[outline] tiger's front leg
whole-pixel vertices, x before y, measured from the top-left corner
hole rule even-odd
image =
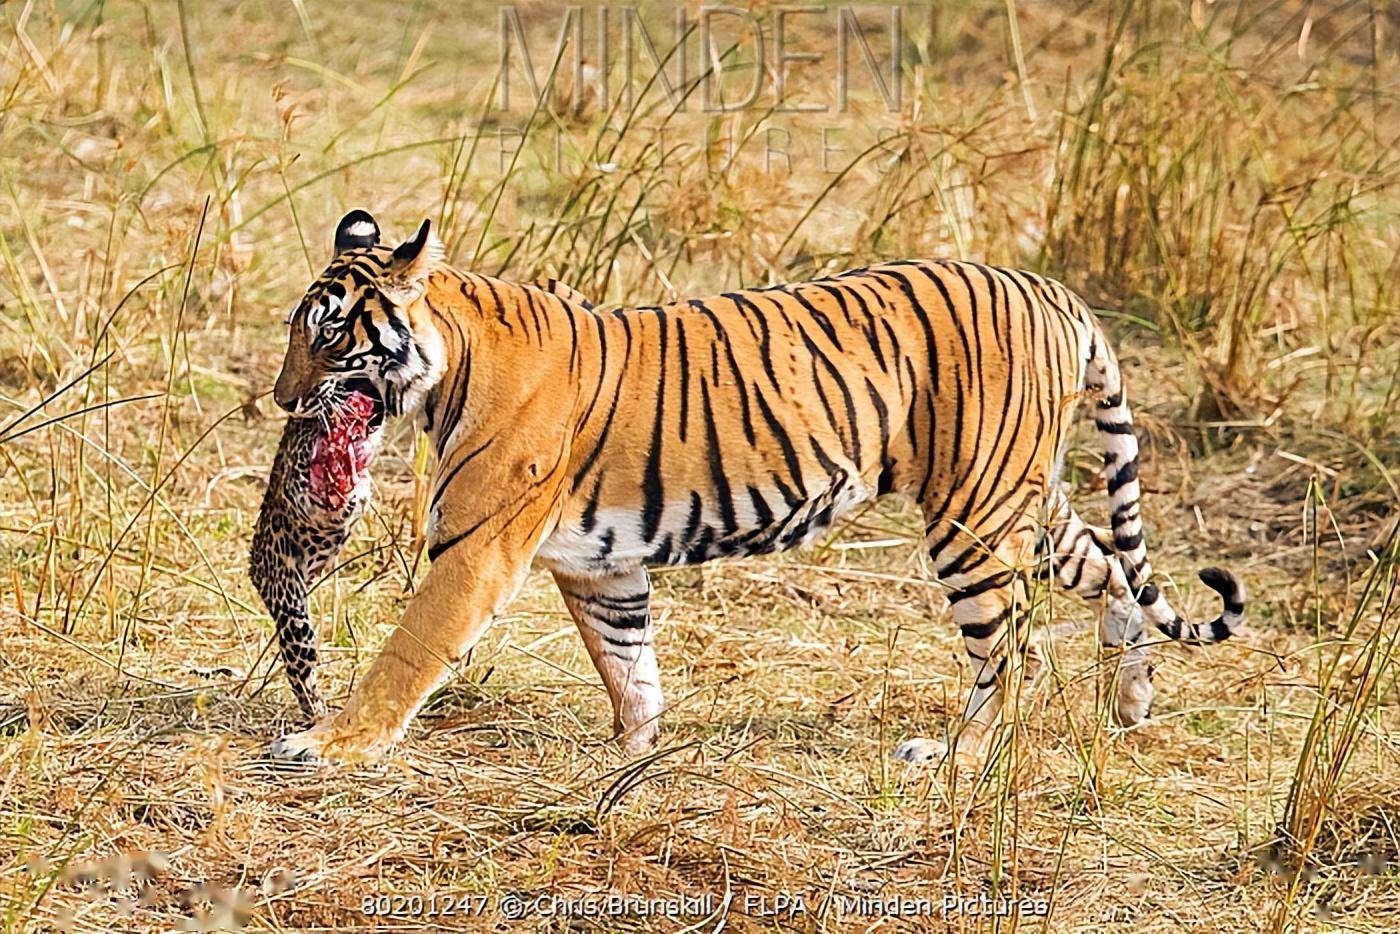
[[[486,519],[468,526],[470,532],[438,536],[441,549],[393,633],[341,712],[306,731],[287,735],[272,743],[271,754],[283,758],[312,758],[337,761],[374,761],[402,738],[410,721],[430,694],[446,681],[480,638],[496,612],[515,595],[524,582],[550,510],[551,496],[530,494],[488,509]]]
[[[554,576],[594,664],[604,682],[614,709],[614,731],[623,751],[635,756],[656,746],[660,716],[664,708],[657,663],[652,644],[649,577],[643,567],[626,573],[600,577],[570,576],[556,571]]]

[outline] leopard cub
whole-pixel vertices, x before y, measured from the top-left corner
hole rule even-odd
[[[275,624],[283,665],[300,709],[312,721],[326,714],[326,706],[317,689],[315,674],[319,641],[308,611],[308,594],[331,559],[342,549],[356,518],[363,514],[372,498],[368,467],[378,447],[382,430],[382,407],[371,397],[354,391],[323,420],[317,417],[288,419],[275,457],[252,541],[248,574]]]

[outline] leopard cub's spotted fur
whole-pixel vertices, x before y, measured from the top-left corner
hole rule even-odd
[[[369,483],[357,484],[337,510],[318,503],[310,494],[310,465],[315,445],[325,428],[319,418],[292,418],[287,421],[272,468],[252,542],[249,574],[275,624],[280,654],[290,684],[303,713],[313,720],[326,714],[326,706],[317,689],[315,671],[318,654],[318,637],[308,613],[308,593],[323,570],[347,540],[354,520],[364,512],[371,498]]]

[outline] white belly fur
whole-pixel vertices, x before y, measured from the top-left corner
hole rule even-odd
[[[687,499],[666,504],[656,535],[649,542],[643,537],[643,508],[609,508],[597,510],[593,525],[586,533],[578,521],[563,521],[549,536],[538,551],[538,559],[549,569],[573,576],[602,576],[628,572],[650,562],[668,534],[677,551],[689,544],[681,540],[690,519],[691,502]],[[762,492],[774,515],[771,525],[778,526],[777,537],[785,542],[780,550],[801,547],[820,537],[843,514],[873,497],[874,491],[863,484],[841,479],[838,487],[808,488],[809,499],[791,515],[776,489]],[[724,540],[759,531],[759,515],[746,494],[733,497],[737,531]],[[711,503],[702,504],[699,528],[709,527],[719,536],[722,524],[718,509]],[[805,521],[808,526],[788,544],[787,535]],[[818,522],[813,518],[830,504],[828,521]],[[739,557],[746,552],[741,548],[731,553]],[[690,563],[674,560],[668,563]]]

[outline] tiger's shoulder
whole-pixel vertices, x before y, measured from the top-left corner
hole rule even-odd
[[[522,285],[527,288],[534,288],[576,304],[590,310],[594,309],[594,303],[577,289],[552,277],[540,277]]]
[[[579,290],[555,277],[543,276],[528,280],[519,280],[463,271],[443,265],[435,271],[430,279],[430,288],[437,302],[450,307],[468,295],[484,305],[501,304],[512,304],[515,299],[530,295],[549,295],[589,311],[595,310],[595,303]]]

